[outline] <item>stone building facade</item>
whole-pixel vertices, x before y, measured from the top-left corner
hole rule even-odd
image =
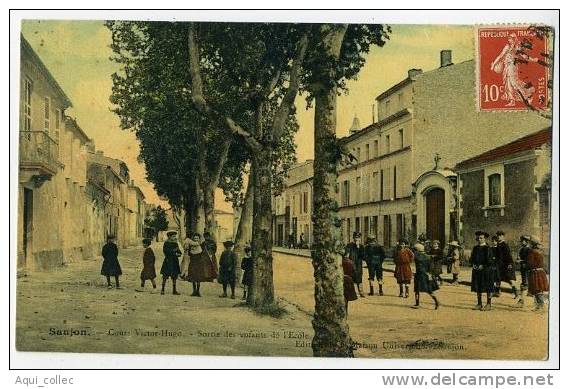
[[[459,221],[459,237],[470,248],[474,243],[474,232],[481,229],[493,234],[498,230],[503,230],[512,248],[517,252],[520,235],[532,235],[538,237],[544,245],[545,253],[549,253],[551,184],[551,128],[547,128],[488,151],[459,163],[455,167],[458,177],[459,199],[458,203]]]
[[[108,230],[108,214],[107,207],[112,191],[89,178],[89,155],[94,154],[94,143],[74,119],[65,114],[66,109],[72,106],[71,101],[23,36],[21,36],[19,142],[18,212],[17,231],[18,238],[17,263],[18,268],[48,269],[71,261],[98,256]],[[124,209],[126,202],[126,196],[119,199]],[[124,220],[117,224],[126,225]]]
[[[313,242],[312,217],[313,195],[312,185],[313,169],[313,160],[308,160],[301,163],[296,164],[289,169],[282,193],[273,197],[273,241],[276,245],[283,246],[294,244],[295,246],[300,245],[301,235],[304,237],[304,244],[309,247]]]
[[[127,225],[127,242],[129,246],[139,245],[144,237],[144,221],[146,213],[144,202],[145,197],[144,194],[138,186],[137,187],[132,179],[127,189],[127,194],[128,200],[126,209],[128,221]]]
[[[444,49],[440,54],[441,60],[439,68],[426,72],[419,69],[408,70],[408,77],[382,93],[376,98],[378,121],[361,130],[352,130],[350,135],[341,140],[357,161],[340,169],[337,191],[343,225],[344,240],[350,240],[353,231],[377,235],[380,242],[390,247],[401,237],[415,239],[418,234],[425,233],[427,237],[445,242],[455,238],[458,230],[456,185],[457,177],[452,168],[458,162],[551,125],[548,120],[531,111],[506,112],[477,112],[475,95],[475,62],[471,60],[453,65],[450,51]]]

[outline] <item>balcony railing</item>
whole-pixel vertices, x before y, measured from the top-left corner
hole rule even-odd
[[[20,167],[23,169],[37,169],[39,175],[53,175],[57,173],[59,161],[58,160],[59,152],[57,142],[51,138],[47,132],[41,131],[20,131],[20,144],[19,148],[20,152]]]

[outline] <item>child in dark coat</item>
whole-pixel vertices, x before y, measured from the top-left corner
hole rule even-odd
[[[434,276],[432,268],[433,264],[429,257],[425,253],[425,247],[419,243],[415,243],[414,248],[416,253],[414,258],[416,270],[414,276],[415,308],[419,308],[420,304],[420,292],[427,293],[432,298],[435,304],[435,311],[440,306],[439,301],[436,296],[435,293],[439,288]]]
[[[245,300],[247,299],[247,295],[253,281],[253,273],[254,265],[253,260],[251,257],[251,249],[248,245],[244,249],[245,255],[241,263],[241,268],[243,271],[242,283],[244,290],[242,299]]]
[[[143,268],[140,276],[141,280],[141,287],[144,288],[146,280],[150,280],[154,289],[156,288],[156,284],[155,280],[156,276],[155,265],[155,255],[151,247],[151,240],[147,238],[142,240],[145,250],[143,254]]]
[[[167,233],[168,240],[164,242],[163,248],[163,252],[165,256],[161,269],[161,273],[163,277],[162,284],[161,294],[165,294],[165,286],[168,278],[171,278],[173,286],[173,295],[180,295],[176,288],[176,282],[178,277],[181,273],[179,258],[182,254],[177,241],[177,234],[174,230]]]
[[[123,274],[118,260],[118,248],[115,242],[115,236],[107,236],[107,243],[103,246],[102,251],[102,255],[104,259],[101,270],[101,275],[106,276],[107,284],[107,288],[112,288],[110,277],[114,275],[115,281],[115,285],[117,289],[120,289],[119,276]]]
[[[237,264],[237,256],[233,250],[234,245],[232,241],[225,241],[224,244],[225,249],[221,256],[219,266],[220,264],[218,280],[221,285],[222,283],[223,290],[223,294],[219,297],[227,297],[227,286],[229,285],[231,289],[231,299],[235,299],[236,268]]]
[[[486,242],[486,240],[489,236],[489,234],[483,231],[477,231],[475,234],[478,244],[473,247],[470,260],[472,266],[471,287],[471,291],[477,293],[477,304],[474,308],[479,310],[488,311],[492,309],[491,302],[492,297],[495,287],[495,269],[493,265],[494,260],[491,249]],[[482,294],[486,294],[487,300],[486,305],[482,306]]]
[[[358,299],[356,292],[353,279],[355,270],[353,263],[350,258],[350,254],[347,250],[343,256],[342,265],[344,276],[343,284],[343,288],[345,303],[346,317],[348,314],[348,305],[349,301],[354,301]]]

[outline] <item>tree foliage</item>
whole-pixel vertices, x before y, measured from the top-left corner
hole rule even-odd
[[[157,235],[159,231],[166,231],[169,225],[167,219],[166,210],[159,205],[152,210],[149,216],[145,221],[146,224],[153,229],[156,235]]]

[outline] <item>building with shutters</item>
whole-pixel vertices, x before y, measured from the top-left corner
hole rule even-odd
[[[128,222],[126,188],[128,169],[124,163],[104,157],[96,152],[93,140],[89,137],[75,120],[65,113],[72,105],[71,101],[25,38],[21,35],[20,80],[19,150],[17,249],[18,268],[47,269],[77,260],[98,256],[108,233],[119,234],[119,242],[128,242],[126,238]],[[124,186],[109,186],[110,180],[104,181],[107,175],[117,175],[113,179]],[[100,174],[94,174],[93,163],[99,163]]]
[[[458,237],[457,192],[457,174],[452,168],[459,162],[549,126],[549,120],[532,111],[504,112],[478,112],[476,105],[475,60],[453,64],[451,50],[441,50],[440,55],[440,66],[432,70],[410,69],[406,78],[379,94],[376,99],[378,121],[358,131],[353,124],[349,135],[341,140],[356,160],[340,168],[337,191],[344,240],[348,242],[354,231],[376,235],[385,246],[393,246],[399,238],[404,237],[413,240],[423,232],[430,239],[438,239],[444,243]]]

